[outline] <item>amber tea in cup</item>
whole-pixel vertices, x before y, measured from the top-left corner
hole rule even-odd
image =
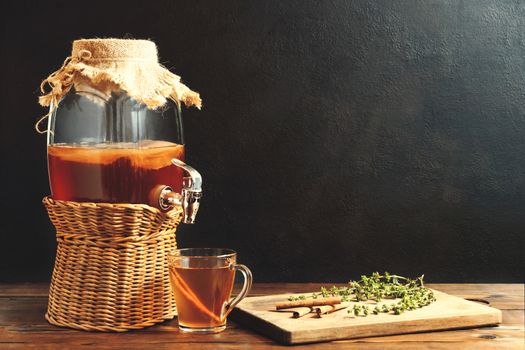
[[[236,263],[236,252],[230,249],[208,248],[188,248],[173,251],[168,257],[169,263],[170,279],[177,307],[179,328],[184,332],[205,333],[219,332],[225,329],[227,316],[231,311],[247,294],[251,288],[252,280],[252,273],[246,266]],[[244,275],[244,284],[242,289],[236,297],[230,300],[236,270]]]

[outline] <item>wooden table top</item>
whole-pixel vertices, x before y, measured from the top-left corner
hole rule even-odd
[[[107,349],[178,349],[250,349],[287,348],[271,340],[229,321],[227,329],[223,333],[208,335],[192,335],[179,332],[176,320],[167,321],[161,324],[141,330],[124,333],[91,333],[52,326],[44,319],[47,303],[47,295],[48,283],[19,283],[17,284],[0,284],[0,349],[67,349],[84,348]],[[459,330],[347,340],[297,346],[292,349],[401,349],[405,350],[425,348],[440,349],[525,349],[524,328],[524,284],[429,284],[429,287],[464,298],[489,301],[490,305],[503,311],[503,324],[498,327],[488,327],[466,330]],[[313,283],[304,284],[292,283],[262,283],[255,284],[250,295],[262,295],[293,292],[305,292],[318,290],[321,284]]]

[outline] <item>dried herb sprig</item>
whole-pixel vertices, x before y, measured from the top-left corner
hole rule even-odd
[[[424,275],[415,279],[411,279],[397,275],[392,275],[387,272],[381,274],[375,272],[369,276],[363,275],[359,281],[350,281],[347,286],[341,287],[334,286],[329,289],[322,287],[320,291],[309,296],[311,298],[335,296],[340,296],[343,302],[353,301],[357,303],[347,312],[356,316],[366,316],[372,313],[376,315],[380,313],[392,313],[398,315],[408,310],[414,310],[426,306],[436,300],[432,291],[424,286]],[[287,299],[290,301],[299,300],[303,300],[307,298],[304,294],[299,296],[292,296]],[[384,299],[400,299],[399,301],[389,304],[378,304]],[[369,305],[358,303],[372,300],[376,302],[375,306],[371,311]]]

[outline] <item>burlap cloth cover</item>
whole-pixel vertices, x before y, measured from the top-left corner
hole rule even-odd
[[[71,56],[67,57],[61,68],[50,75],[42,81],[40,88],[43,95],[39,97],[39,103],[43,106],[50,106],[50,112],[41,118],[36,125],[37,131],[41,133],[46,132],[40,129],[40,123],[48,117],[58,105],[59,101],[71,88],[80,84],[86,84],[106,94],[121,90],[126,91],[129,96],[142,103],[151,109],[161,107],[170,99],[178,103],[183,102],[187,107],[194,106],[200,109],[202,104],[199,94],[191,90],[181,82],[181,78],[168,70],[158,62],[157,48],[154,42],[147,40],[115,39],[83,39],[74,41]],[[50,91],[46,91],[46,87],[50,87]]]
[[[176,313],[175,304],[169,280],[167,253],[176,248],[175,230],[182,217],[182,210],[179,206],[166,213],[150,206],[138,204],[83,203],[55,200],[47,196],[43,201],[55,229],[58,246],[49,294],[49,300],[46,318],[52,324],[85,330],[108,331],[123,331],[142,328],[174,317]],[[88,85],[106,94],[122,90],[151,109],[161,107],[170,99],[188,106],[202,107],[199,95],[180,82],[180,77],[170,72],[158,63],[157,48],[153,42],[145,40],[90,39],[74,41],[71,56],[66,59],[62,67],[45,79],[41,84],[42,95],[39,100],[41,105],[50,107],[50,112],[37,122],[36,128],[40,133],[39,124],[56,110],[61,98],[72,88],[80,84]],[[46,86],[51,87],[50,91],[45,90]]]

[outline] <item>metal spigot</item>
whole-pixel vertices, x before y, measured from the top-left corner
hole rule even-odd
[[[159,207],[164,210],[167,210],[176,205],[182,206],[183,210],[183,218],[182,222],[188,224],[193,224],[200,205],[200,200],[202,196],[202,177],[198,171],[178,159],[175,158],[171,160],[172,164],[183,169],[189,176],[183,177],[182,190],[180,194],[173,191],[171,187],[167,186],[163,186],[160,192],[158,199]]]

